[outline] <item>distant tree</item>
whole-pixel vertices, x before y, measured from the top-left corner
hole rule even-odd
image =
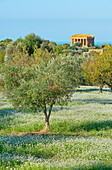
[[[41,49],[43,50],[47,49],[50,53],[50,49],[49,45],[50,41],[48,40],[43,40],[42,44],[41,45]]]
[[[84,76],[86,79],[88,81],[92,83],[97,85],[98,83],[99,85],[99,91],[102,92],[103,85],[106,84],[112,89],[112,47],[109,47],[111,48],[107,48],[109,49],[107,50],[101,55],[94,55],[89,58],[86,59],[83,64],[83,70]]]
[[[55,51],[58,55],[61,54],[62,54],[63,49],[62,45],[57,45],[55,49]]]
[[[8,38],[3,41],[5,42],[11,42],[13,40]]]
[[[13,40],[8,38],[3,40],[0,42],[4,42],[6,43],[13,42],[11,41]]]
[[[12,42],[12,39],[7,39],[9,38],[2,40],[0,42],[0,49],[5,50],[5,48],[6,48],[8,44]]]
[[[49,123],[49,119],[51,114],[52,108],[56,101],[58,104],[66,103],[69,98],[71,97],[73,89],[79,84],[79,79],[80,71],[79,66],[77,62],[77,58],[75,57],[70,56],[66,57],[58,56],[55,58],[46,52],[39,49],[37,49],[39,54],[35,55],[31,58],[28,54],[22,54],[22,55],[19,53],[15,55],[15,56],[11,58],[7,58],[7,60],[3,70],[5,83],[5,88],[7,96],[15,107],[21,109],[29,109],[37,111],[37,109],[42,109],[44,113],[45,117],[45,122],[46,130],[50,130]],[[45,59],[47,55],[48,56],[46,61]]]
[[[76,50],[79,49],[75,46],[77,45],[71,45],[73,46],[68,47],[68,49]]]
[[[55,51],[57,44],[54,42],[50,42],[48,45],[51,52],[55,53]]]
[[[52,41],[51,41],[50,44],[54,46],[58,45],[54,42]]]
[[[63,49],[67,49],[70,45],[66,43],[64,44],[63,45]]]
[[[37,36],[33,33],[30,34],[24,37],[26,38],[23,40],[23,44],[26,46],[26,50],[27,50],[30,56],[32,55],[30,54],[33,54],[35,46],[38,46],[36,47],[40,48],[42,41],[42,39],[38,36]]]
[[[16,41],[17,43],[21,43],[20,42],[22,43],[24,40],[23,41],[22,37],[19,37]]]
[[[100,67],[99,60],[98,62],[99,56],[99,55],[96,56],[94,55],[90,57],[85,60],[83,64],[83,72],[84,76],[86,79],[86,81],[90,82],[95,85],[99,85],[99,91],[102,92],[102,90],[104,83],[104,78],[102,74],[102,70],[103,71]]]

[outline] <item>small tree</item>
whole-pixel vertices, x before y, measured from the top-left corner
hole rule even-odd
[[[77,58],[71,56],[67,57],[61,56],[57,56],[56,58],[52,57],[48,53],[44,51],[43,58],[47,58],[47,62],[46,60],[39,60],[39,55],[34,55],[33,58],[29,57],[27,53],[22,55],[18,54],[17,53],[15,57],[7,59],[7,61],[4,68],[4,73],[5,87],[7,96],[15,107],[20,109],[24,109],[33,110],[37,111],[37,109],[42,109],[44,113],[45,117],[45,122],[46,130],[50,130],[49,123],[49,119],[51,114],[52,108],[55,103],[56,102],[61,103],[65,102],[70,98],[72,94],[72,90],[79,84],[79,80],[80,70]],[[49,57],[44,57],[47,56]]]
[[[98,54],[92,56],[86,59],[83,64],[83,70],[84,76],[86,79],[88,81],[92,83],[97,85],[98,83],[99,85],[99,91],[102,92],[102,88],[104,84],[107,84],[112,90],[112,47],[109,47],[111,48],[107,48],[109,49],[105,51],[102,55],[98,55]]]
[[[85,60],[83,64],[83,70],[84,76],[86,79],[86,81],[91,82],[93,84],[98,85],[99,83],[99,91],[102,92],[102,88],[104,83],[102,73],[101,75],[102,70],[100,70],[100,66],[98,61],[98,57],[100,56],[96,56],[94,55],[90,57]]]

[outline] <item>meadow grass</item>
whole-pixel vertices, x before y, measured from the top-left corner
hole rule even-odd
[[[50,130],[51,134],[47,134],[20,136],[15,136],[19,132],[29,132],[38,131],[44,128],[44,114],[40,112],[36,114],[24,113],[15,111],[12,106],[8,101],[2,94],[0,97],[0,159],[0,170],[15,168],[16,169],[56,169],[112,169],[112,93],[109,89],[104,89],[103,93],[99,93],[97,87],[81,87],[75,91],[72,97],[67,106],[60,107],[62,106],[55,105],[52,112],[50,120]]]

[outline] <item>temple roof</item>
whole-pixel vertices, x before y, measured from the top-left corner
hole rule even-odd
[[[77,34],[75,35],[70,36],[73,37],[90,37],[94,38],[95,36],[87,34]]]

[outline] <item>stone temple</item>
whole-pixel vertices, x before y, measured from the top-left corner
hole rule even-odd
[[[87,34],[75,34],[77,35],[72,35],[71,38],[71,45],[72,45],[76,42],[81,42],[82,43],[82,47],[87,47],[94,46],[94,40],[95,36]]]

